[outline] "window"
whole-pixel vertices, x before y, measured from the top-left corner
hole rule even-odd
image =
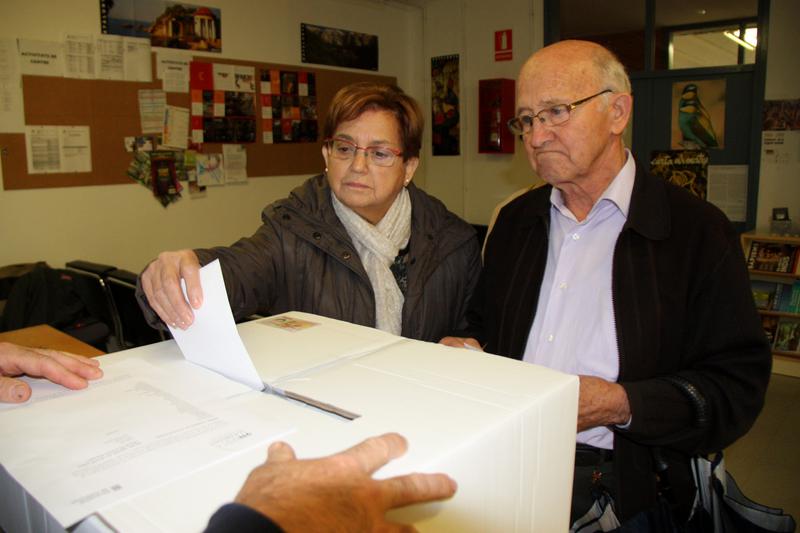
[[[703,28],[669,32],[669,69],[675,69],[710,67],[743,64],[753,64],[755,60],[755,46],[757,42],[757,26],[753,24],[730,25],[712,28]]]

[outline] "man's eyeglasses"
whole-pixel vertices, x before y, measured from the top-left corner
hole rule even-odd
[[[324,141],[329,148],[329,152],[332,158],[344,161],[353,161],[358,150],[363,150],[370,164],[373,164],[377,166],[388,167],[393,165],[397,156],[402,156],[402,151],[379,145],[363,147],[345,139],[335,138],[329,138]]]
[[[509,120],[507,124],[511,132],[516,135],[523,135],[531,132],[535,121],[547,126],[553,126],[562,124],[569,120],[571,111],[580,105],[587,102],[592,99],[603,94],[613,92],[611,89],[606,89],[595,94],[568,104],[561,104],[543,109],[535,114],[524,113]]]

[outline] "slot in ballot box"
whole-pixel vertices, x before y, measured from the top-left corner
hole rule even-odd
[[[238,325],[239,333],[261,377],[273,394],[255,391],[185,360],[173,340],[102,357],[106,376],[83,391],[55,392],[36,382],[33,404],[0,408],[0,464],[0,524],[7,532],[58,531],[74,526],[77,531],[201,531],[214,510],[234,497],[250,470],[264,461],[269,442],[280,439],[292,444],[300,458],[335,453],[370,436],[394,430],[408,438],[409,452],[378,471],[377,478],[412,472],[444,472],[456,479],[459,489],[454,499],[392,511],[394,519],[412,522],[420,531],[567,531],[575,444],[578,378],[502,357],[397,337],[372,329],[318,316],[295,312]]]

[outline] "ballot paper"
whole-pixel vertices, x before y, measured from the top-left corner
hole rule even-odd
[[[114,360],[114,356],[105,356],[103,365],[104,379],[92,382],[86,390],[71,391],[42,380],[28,380],[33,386],[32,400],[23,405],[5,406],[0,412],[0,456],[3,466],[64,526],[69,526],[97,510],[224,461],[291,433],[290,422],[266,418],[263,411],[251,408],[264,400],[263,394],[178,358],[155,365],[142,358],[131,357]]]
[[[216,260],[200,269],[200,277],[203,294],[203,303],[199,309],[194,310],[194,323],[186,330],[169,326],[171,332],[185,358],[191,362],[209,369],[256,390],[262,390],[264,385],[238,333],[227,296],[219,260]],[[186,296],[185,283],[182,279],[182,288]]]

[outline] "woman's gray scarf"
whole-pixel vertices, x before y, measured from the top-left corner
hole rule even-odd
[[[399,252],[406,247],[410,239],[411,221],[411,204],[408,191],[403,188],[383,218],[374,226],[345,205],[331,192],[332,203],[336,213],[352,240],[370,280],[375,297],[376,328],[400,336],[402,329],[402,313],[404,297],[390,268]]]

